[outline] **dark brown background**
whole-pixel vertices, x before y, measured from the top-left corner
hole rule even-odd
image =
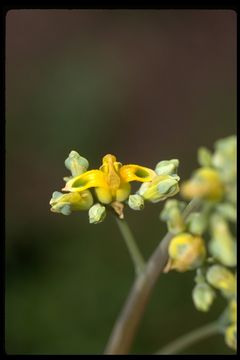
[[[88,224],[87,213],[76,213],[69,217],[51,214],[49,210],[49,200],[53,191],[62,189],[62,177],[68,174],[63,162],[71,149],[77,150],[88,159],[92,168],[99,166],[103,154],[114,153],[122,163],[137,163],[151,167],[161,160],[176,158],[180,160],[179,174],[183,180],[189,177],[193,169],[197,167],[197,150],[200,145],[211,147],[216,139],[235,133],[236,109],[236,15],[233,11],[185,10],[18,10],[8,12],[6,34],[6,112],[7,166],[6,219],[7,233],[6,332],[6,351],[12,354],[61,354],[102,353],[112,326],[133,280],[133,270],[124,244],[112,219],[108,217],[104,223],[94,226]],[[214,318],[221,312],[224,302],[218,299],[209,314],[199,313],[194,309],[191,298],[194,273],[179,274],[174,272],[161,278],[151,300],[132,351],[149,355],[170,340]],[[142,213],[127,211],[127,217],[145,257],[149,256],[166,230],[165,224],[159,222],[158,216],[163,204],[148,205]],[[187,353],[204,354],[230,354],[219,335],[188,349]]]

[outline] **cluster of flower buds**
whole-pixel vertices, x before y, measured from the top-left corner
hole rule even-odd
[[[50,201],[51,211],[65,215],[70,215],[72,211],[88,210],[90,223],[95,224],[102,222],[105,218],[107,209],[114,210],[119,217],[123,218],[123,212],[124,204],[128,204],[129,207],[134,210],[142,210],[144,207],[144,202],[147,201],[154,203],[164,200],[174,195],[179,191],[179,187],[178,183],[180,179],[176,172],[179,163],[177,159],[159,162],[154,170],[149,168],[137,165],[123,165],[117,161],[115,156],[109,154],[103,157],[102,164],[99,169],[95,169],[88,171],[89,164],[87,160],[75,151],[71,151],[68,157],[65,161],[66,168],[71,172],[71,176],[64,177],[66,184],[62,190],[68,193],[54,192]],[[131,187],[130,182],[137,181],[143,184],[135,194],[131,194]]]
[[[174,235],[168,249],[169,259],[164,272],[174,269],[181,272],[189,270],[196,269],[195,285],[192,292],[192,296],[195,307],[199,310],[205,312],[209,310],[218,293],[227,300],[227,320],[225,320],[225,340],[227,345],[236,350],[236,276],[235,272],[236,262],[236,238],[235,234],[236,212],[236,136],[231,136],[216,142],[213,154],[205,148],[199,148],[198,159],[201,167],[195,171],[190,179],[181,185],[180,194],[184,200],[190,200],[198,197],[202,205],[200,211],[193,213],[184,220],[182,214],[184,203],[178,200],[167,200],[159,218],[167,222],[168,230]]]
[[[183,217],[182,212],[186,205],[183,201],[175,200],[167,200],[161,213],[160,214],[160,219],[167,222],[168,231],[174,234],[168,249],[169,260],[164,271],[167,272],[171,270],[176,270],[182,272],[198,268],[205,262],[207,251],[205,241],[202,235],[206,227],[206,217],[201,213],[192,213],[185,221]]]

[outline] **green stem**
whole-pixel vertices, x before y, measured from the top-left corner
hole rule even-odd
[[[199,341],[203,340],[203,339],[212,335],[219,334],[221,331],[221,329],[218,322],[214,322],[210,323],[199,328],[194,330],[187,334],[182,336],[166,345],[155,354],[157,355],[172,354],[176,354],[188,347]]]
[[[144,271],[145,267],[145,262],[139,249],[136,243],[132,233],[126,221],[117,217],[116,216],[116,221],[122,235],[125,241],[126,245],[128,249],[134,265],[135,271],[137,276],[141,274]]]

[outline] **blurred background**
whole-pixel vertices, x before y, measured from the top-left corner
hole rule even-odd
[[[176,158],[180,160],[179,176],[186,180],[197,166],[197,148],[202,145],[211,148],[217,139],[234,134],[236,130],[236,15],[233,11],[189,10],[14,10],[7,12],[6,23],[6,286],[5,302],[6,348],[7,354],[102,354],[115,320],[122,306],[134,279],[133,267],[123,241],[113,218],[109,216],[100,225],[88,225],[88,212],[74,213],[70,216],[50,213],[49,202],[53,191],[60,190],[64,184],[62,177],[69,174],[63,163],[71,150],[75,150],[88,159],[92,168],[100,167],[101,157],[108,153],[115,154],[122,163],[134,163],[153,168],[158,161]],[[194,309],[191,297],[195,272],[180,273],[172,272],[161,276],[148,306],[132,349],[136,354],[151,354],[171,340],[216,318],[221,312],[225,303],[219,297],[208,314],[201,313]],[[147,205],[143,212],[126,211],[126,218],[146,258],[150,255],[166,231],[166,225],[158,220],[163,203]],[[191,347],[184,353],[193,354],[231,354],[221,336],[215,336]]]

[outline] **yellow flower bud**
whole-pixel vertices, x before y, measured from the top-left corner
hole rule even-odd
[[[204,241],[200,236],[194,236],[188,233],[183,233],[175,236],[171,241],[168,250],[169,255],[170,259],[170,269],[175,269],[181,272],[189,270],[194,269],[200,266],[205,258],[206,252]]]
[[[218,260],[224,265],[229,266],[235,266],[237,261],[236,246],[236,242],[230,232],[228,224],[223,217],[215,213],[211,218],[211,230],[212,238],[209,244],[209,250],[213,256]]]
[[[91,194],[89,191],[85,191],[81,193],[74,192],[76,193],[73,193],[63,194],[60,192],[54,192],[50,201],[51,209],[51,211],[57,213],[61,213],[65,215],[70,215],[72,211],[87,210],[91,207],[93,203],[93,199]]]
[[[182,196],[187,199],[191,199],[195,197],[206,199],[212,201],[219,201],[223,197],[224,191],[224,187],[219,175],[217,171],[208,167],[204,167],[197,170],[193,175],[193,177],[182,185],[181,190]]]
[[[208,311],[213,302],[213,301],[215,297],[215,292],[209,285],[204,282],[202,283],[196,284],[196,285],[193,290],[192,295],[194,303],[197,309],[204,312]]]
[[[225,341],[228,346],[234,350],[238,349],[237,348],[237,340],[236,342],[237,334],[237,330],[236,323],[233,323],[226,328],[225,333]]]
[[[89,210],[89,222],[95,224],[102,222],[105,219],[106,215],[106,208],[100,204],[98,203],[96,204],[94,204]]]
[[[155,176],[151,182],[147,182],[143,184],[142,185],[138,191],[139,195],[140,195],[146,200],[150,201],[154,203],[164,200],[176,194],[179,190],[179,188],[178,183],[180,179],[179,176],[175,175],[169,176],[171,175],[157,175],[159,176]]]
[[[237,319],[237,304],[236,299],[232,299],[229,304],[229,318],[232,323],[236,323]]]
[[[224,296],[228,298],[233,297],[236,293],[236,279],[233,273],[223,266],[219,265],[212,265],[208,270],[206,276],[208,282],[213,286],[221,291]]]

